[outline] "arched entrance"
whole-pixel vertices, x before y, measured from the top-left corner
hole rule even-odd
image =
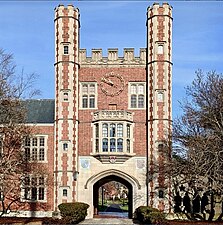
[[[99,211],[99,189],[104,185],[112,181],[120,183],[125,186],[128,190],[127,195],[128,203],[128,217],[131,218],[132,218],[133,208],[133,188],[131,184],[126,180],[123,178],[116,175],[109,175],[107,176],[106,176],[97,181],[93,186],[93,200],[94,214],[97,215]],[[102,199],[104,195],[102,193]],[[102,200],[103,202],[103,199]]]

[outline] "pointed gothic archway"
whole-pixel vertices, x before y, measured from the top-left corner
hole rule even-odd
[[[126,180],[118,176],[114,175],[109,175],[103,178],[102,178],[96,182],[93,186],[93,199],[94,213],[96,214],[98,213],[98,209],[99,201],[98,203],[99,197],[99,188],[103,186],[105,184],[112,181],[115,181],[120,183],[127,187],[128,191],[128,197],[127,195],[128,201],[128,217],[131,218],[132,218],[133,208],[133,188],[131,184]]]
[[[120,183],[124,185],[128,188],[128,214],[129,218],[131,218],[134,210],[135,209],[133,201],[134,197],[134,193],[135,193],[139,190],[141,190],[141,186],[138,180],[134,177],[122,171],[115,169],[110,169],[101,172],[92,176],[86,181],[85,185],[85,189],[89,189],[92,190],[92,195],[91,193],[92,199],[92,205],[91,206],[94,213],[95,214],[97,214],[98,202],[98,191],[101,186],[106,183],[110,181],[115,181]]]

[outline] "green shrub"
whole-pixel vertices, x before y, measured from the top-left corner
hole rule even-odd
[[[157,209],[155,208],[145,206],[141,206],[137,208],[134,213],[134,218],[138,220],[139,222],[149,224],[158,224],[162,223],[166,220],[165,218],[165,214]]]
[[[87,215],[87,210],[89,206],[88,204],[80,202],[75,202],[73,203],[63,203],[58,206],[59,209],[61,214],[62,218],[69,222],[69,223],[76,224],[84,220]]]

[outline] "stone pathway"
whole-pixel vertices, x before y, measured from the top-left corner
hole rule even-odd
[[[109,205],[105,211],[106,212],[118,212],[122,213],[123,212],[119,205],[117,204],[112,204],[110,205]]]
[[[86,219],[79,224],[88,225],[94,224],[101,225],[117,225],[115,224],[124,225],[134,225],[133,221],[131,220],[133,219],[113,218],[95,218],[91,219]]]
[[[134,225],[132,219],[128,219],[128,212],[123,213],[123,212],[119,205],[117,204],[111,204],[111,205],[107,207],[107,208],[104,212],[100,212],[99,214],[99,218],[101,214],[102,218],[85,219],[85,220],[80,223],[80,224],[87,225],[95,224],[100,225],[111,225],[115,224],[124,225]],[[110,217],[112,218],[109,218]]]

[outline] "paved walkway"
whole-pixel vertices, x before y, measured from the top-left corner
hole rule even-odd
[[[111,217],[114,218],[123,218],[128,219],[128,212],[123,212],[123,210],[121,209],[119,204],[112,204],[108,206],[104,212],[99,212],[99,217],[102,216],[100,217],[107,218]]]
[[[111,204],[111,205],[107,207],[107,209],[103,212],[118,212],[122,213],[124,211],[120,208],[119,204]]]
[[[132,220],[133,219],[128,219],[128,212],[123,212],[119,205],[117,204],[111,204],[111,205],[107,207],[107,209],[103,212],[99,212],[99,217],[101,214],[102,218],[85,219],[85,220],[80,223],[80,224],[87,225],[93,224],[102,225],[111,225],[115,224],[124,225],[132,225],[134,224]],[[110,217],[112,218],[109,218]]]
[[[132,225],[134,224],[132,220],[133,219],[117,218],[95,218],[91,219],[86,219],[79,224],[88,225],[94,224],[101,225],[111,225],[115,224],[124,225]]]

